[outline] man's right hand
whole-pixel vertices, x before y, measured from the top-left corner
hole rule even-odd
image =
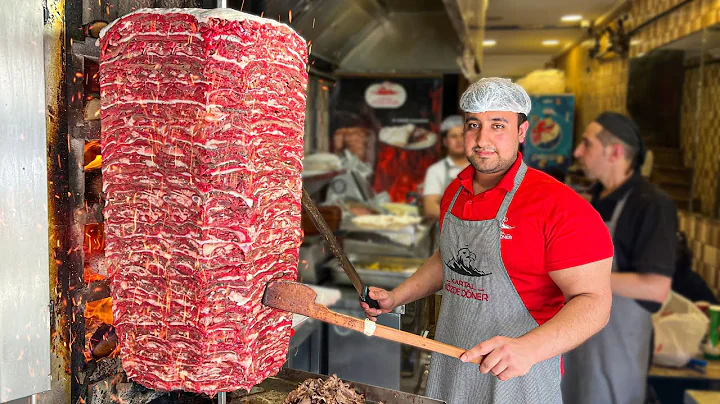
[[[361,306],[365,312],[367,318],[373,321],[376,321],[379,314],[391,312],[395,307],[395,299],[393,293],[390,291],[375,287],[369,287],[369,297],[377,301],[381,309],[374,309],[369,307],[367,303],[361,302]]]

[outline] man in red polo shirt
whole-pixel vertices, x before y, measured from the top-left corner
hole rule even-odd
[[[598,213],[571,189],[547,175],[526,167],[518,150],[528,131],[527,115],[530,110],[530,98],[521,87],[506,79],[488,78],[472,84],[463,95],[460,103],[465,115],[464,141],[466,154],[471,165],[460,173],[447,189],[441,201],[441,224],[440,249],[410,278],[392,291],[371,287],[370,296],[379,302],[381,310],[372,309],[361,303],[368,317],[373,320],[380,314],[441,290],[442,302],[436,334],[437,340],[466,349],[460,360],[439,354],[432,355],[427,395],[451,403],[561,403],[561,354],[577,346],[599,331],[608,321],[611,303],[610,277],[613,249],[609,233]],[[483,357],[479,370],[468,361]]]

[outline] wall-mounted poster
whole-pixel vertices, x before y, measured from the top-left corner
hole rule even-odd
[[[411,196],[423,182],[426,169],[440,158],[441,143],[438,129],[441,118],[442,92],[442,77],[412,78],[387,78],[349,77],[338,80],[333,90],[330,103],[331,117],[330,125],[334,152],[349,150],[374,169],[373,188],[378,192],[387,191],[394,202],[408,202]]]
[[[573,142],[573,128],[575,100],[573,95],[564,95],[531,96],[532,102],[532,109],[528,117],[529,126],[524,145],[523,154],[524,160],[528,166],[550,173],[566,173],[570,165]]]

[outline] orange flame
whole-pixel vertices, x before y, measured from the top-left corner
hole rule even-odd
[[[85,318],[90,319],[94,318],[106,324],[113,324],[114,320],[112,309],[112,298],[108,297],[97,301],[91,302],[86,303]]]

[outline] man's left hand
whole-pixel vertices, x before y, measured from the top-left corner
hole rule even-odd
[[[519,339],[498,336],[483,342],[462,354],[460,359],[464,362],[470,362],[475,359],[484,356],[484,358],[479,367],[480,372],[484,374],[491,373],[503,381],[509,380],[511,378],[525,375],[536,362],[534,350],[523,341]]]

